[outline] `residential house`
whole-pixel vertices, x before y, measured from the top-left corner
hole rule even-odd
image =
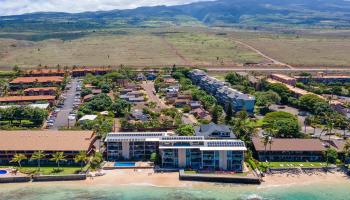
[[[145,122],[150,120],[151,118],[149,114],[144,114],[142,110],[136,109],[132,111],[130,117],[130,119],[137,121],[140,121]]]
[[[192,110],[193,109],[201,108],[202,106],[201,102],[197,101],[190,101],[189,104]]]
[[[204,109],[200,107],[201,108],[197,108],[190,111],[190,113],[194,115],[196,117],[200,119],[210,120],[211,118],[210,113]]]
[[[218,139],[222,138],[231,139],[236,139],[236,137],[229,126],[221,124],[219,125],[212,122],[209,124],[204,124],[199,126],[195,128],[195,135],[198,136],[202,136],[209,139]]]

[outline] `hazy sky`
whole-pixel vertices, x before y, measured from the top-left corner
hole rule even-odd
[[[142,6],[168,5],[184,4],[199,1],[205,1],[203,0],[0,0],[0,16],[9,15],[13,15],[27,13],[43,11],[71,12],[76,13],[74,12],[93,11],[102,10],[123,9],[134,8]]]

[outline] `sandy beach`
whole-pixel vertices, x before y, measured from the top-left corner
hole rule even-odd
[[[339,183],[350,182],[350,177],[345,174],[341,172],[332,172],[324,173],[318,172],[320,173],[310,175],[306,174],[302,174],[294,175],[283,173],[284,174],[279,174],[267,175],[263,178],[263,182],[260,186],[275,186],[300,185],[321,184],[334,184]]]
[[[81,185],[90,186],[143,186],[166,187],[186,187],[201,188],[214,186],[219,184],[212,183],[188,181],[180,181],[177,172],[171,173],[154,173],[152,169],[141,169],[139,170],[127,169],[121,170],[108,170],[102,171],[106,175],[98,177],[88,177],[85,181],[53,182],[40,182],[8,184],[3,184],[2,187],[10,187],[14,185],[33,185],[37,186],[44,185],[60,185],[83,186]],[[257,187],[274,187],[281,186],[302,185],[321,184],[326,183],[324,184],[350,183],[350,177],[345,175],[344,173],[336,172],[334,173],[319,173],[311,175],[303,174],[296,175],[284,174],[267,175],[263,180],[265,180]],[[237,184],[221,184],[220,185],[234,186]]]

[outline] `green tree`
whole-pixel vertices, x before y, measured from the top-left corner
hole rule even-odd
[[[291,92],[288,88],[288,87],[281,83],[271,83],[273,84],[268,84],[267,87],[268,90],[271,90],[277,93],[281,98],[281,103],[284,104],[288,103],[288,98],[292,96]]]
[[[49,160],[56,162],[56,163],[59,171],[60,167],[60,162],[63,162],[67,160],[65,159],[66,157],[64,154],[64,152],[57,152],[53,154],[51,159]]]
[[[103,83],[105,84],[102,84],[101,89],[103,93],[109,93],[111,89],[109,85],[107,83]]]
[[[89,158],[86,152],[87,151],[80,151],[79,154],[78,154],[74,157],[74,161],[77,163],[80,163],[81,167],[81,172],[85,163],[86,164],[89,160]]]
[[[21,169],[21,163],[22,161],[27,159],[27,157],[23,154],[15,154],[11,160],[10,162],[13,162],[18,163],[18,164]]]
[[[232,121],[232,129],[235,134],[236,134],[237,138],[245,142],[246,142],[247,146],[251,146],[251,141],[252,137],[256,135],[257,131],[257,129],[249,118],[248,113],[245,111],[241,111],[237,113],[236,114],[235,118]]]
[[[131,109],[131,104],[128,102],[122,99],[117,99],[111,106],[111,110],[115,115],[116,116],[120,116],[118,117],[125,116],[125,114],[129,113]]]
[[[190,136],[194,135],[195,131],[192,125],[181,125],[176,129],[176,133],[181,136]]]
[[[191,111],[191,107],[188,105],[184,105],[183,108],[183,112],[185,113],[189,113]]]
[[[212,121],[217,124],[218,124],[221,116],[222,116],[223,112],[223,108],[221,106],[217,105],[215,105],[212,112]]]
[[[44,151],[39,150],[41,151],[37,151],[33,153],[30,159],[31,160],[37,160],[38,168],[39,172],[40,170],[41,165],[41,160],[47,156],[48,155],[43,152]]]
[[[312,94],[306,94],[308,95],[303,95],[303,96],[299,98],[299,107],[304,110],[309,111],[314,113],[315,112],[317,108],[321,106],[320,104],[325,105],[327,105],[327,102],[321,98],[316,95]],[[326,110],[328,110],[327,108]]]
[[[90,168],[94,170],[100,167],[101,163],[103,162],[103,158],[102,153],[98,152],[95,152],[93,156],[90,161]]]
[[[256,104],[257,106],[268,107],[272,104],[279,104],[281,100],[281,98],[276,92],[272,91],[268,91],[266,92],[256,92],[255,94],[256,100]]]
[[[330,163],[334,164],[336,161],[338,157],[338,155],[337,151],[333,148],[328,148],[325,152],[326,162],[328,167],[329,162]]]
[[[81,97],[84,97],[90,94],[92,94],[92,90],[87,88],[84,88],[81,92]]]
[[[228,103],[228,107],[227,105],[225,120],[227,124],[228,123],[232,120],[233,115],[234,116],[232,104],[230,103]]]
[[[289,113],[281,111],[277,112],[273,112],[266,114],[266,115],[263,120],[264,124],[264,128],[277,129],[275,137],[284,138],[298,138],[303,136],[300,132],[300,127],[297,118],[293,115]]]

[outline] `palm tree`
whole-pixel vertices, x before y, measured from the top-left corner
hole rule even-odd
[[[22,161],[27,159],[27,157],[23,154],[15,154],[11,161],[9,162],[14,162],[18,163],[18,164],[21,169],[21,163]]]
[[[268,142],[269,144],[269,136],[266,134],[265,133],[262,139],[263,144],[264,144],[265,152],[265,156],[266,158],[267,146]]]
[[[80,151],[79,154],[78,154],[74,157],[74,161],[77,163],[80,163],[81,165],[81,172],[83,168],[83,164],[87,164],[85,163],[88,162],[89,158],[87,155],[88,154],[84,151]]]
[[[49,160],[56,162],[59,170],[60,167],[60,162],[62,161],[66,161],[65,157],[66,157],[63,152],[57,152],[53,154],[51,159]]]
[[[36,151],[38,152],[34,152],[32,155],[30,160],[37,160],[38,164],[38,168],[40,172],[40,161],[48,155],[46,154],[42,151]]]
[[[327,132],[325,133],[329,135],[329,141],[331,136],[331,135],[334,128],[334,124],[333,120],[327,120],[327,124],[326,125],[322,131],[320,135],[320,139],[321,137],[323,132]]]

